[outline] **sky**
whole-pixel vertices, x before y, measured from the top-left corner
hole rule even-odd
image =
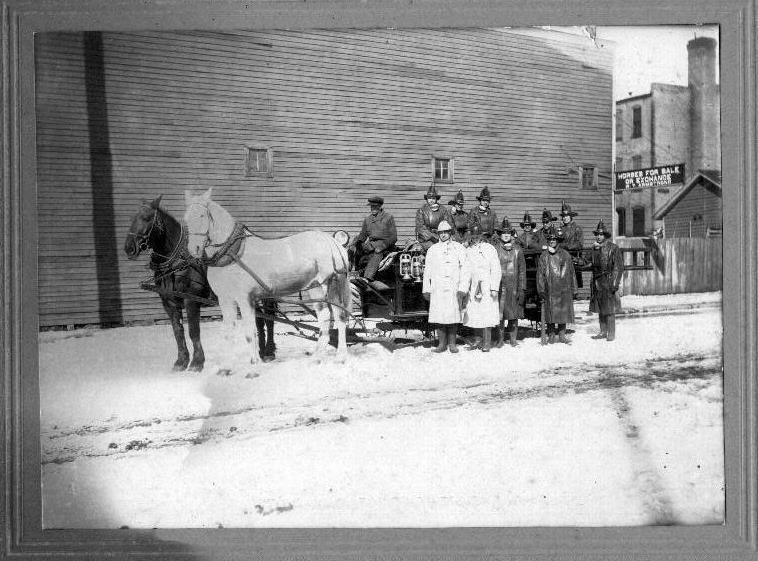
[[[687,85],[687,42],[693,38],[705,36],[715,38],[717,42],[717,82],[718,80],[718,49],[719,31],[716,25],[701,26],[691,25],[670,25],[666,26],[627,26],[597,27],[597,40],[602,44],[603,38],[616,43],[616,58],[614,68],[614,76],[616,100],[650,92],[650,83],[655,82],[679,85]]]

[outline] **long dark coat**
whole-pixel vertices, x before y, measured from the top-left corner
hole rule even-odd
[[[435,243],[440,239],[437,233],[437,227],[442,220],[448,221],[452,225],[453,220],[451,218],[448,209],[441,204],[435,212],[427,203],[416,211],[415,226],[415,231],[417,239],[426,251]]]
[[[356,238],[355,243],[369,241],[373,244],[373,251],[380,253],[392,248],[397,240],[397,231],[394,219],[392,215],[381,209],[376,216],[370,214],[363,220],[361,232]]]
[[[523,249],[516,244],[512,244],[511,250],[506,250],[501,242],[496,248],[501,267],[500,295],[499,300],[500,316],[502,320],[520,319],[524,318],[524,306],[518,304],[519,296],[526,290],[526,266]]]
[[[468,245],[469,237],[468,227],[469,225],[469,213],[462,210],[449,213],[453,221],[452,225],[454,229],[453,236],[452,235],[453,240],[464,245],[464,246]]]
[[[488,207],[486,211],[482,212],[478,205],[469,212],[468,222],[469,220],[469,231],[475,223],[480,226],[482,233],[485,237],[485,239],[489,240],[496,239],[495,228],[500,225],[496,214],[493,209]]]
[[[609,315],[621,310],[620,298],[617,291],[624,272],[624,267],[622,254],[618,246],[610,241],[607,241],[591,251],[592,284],[590,310],[601,315]]]
[[[516,241],[523,249],[528,250],[533,250],[542,249],[544,244],[541,240],[539,235],[533,231],[531,232],[522,231],[517,237]]]
[[[550,323],[557,323],[561,324],[574,322],[573,296],[577,291],[574,268],[570,254],[562,248],[558,248],[553,255],[547,250],[543,251],[538,260],[537,277],[537,287],[538,293],[545,301],[545,322]]]
[[[573,221],[568,224],[561,225],[563,239],[559,242],[559,246],[569,251],[578,251],[583,249],[584,237],[582,228]]]

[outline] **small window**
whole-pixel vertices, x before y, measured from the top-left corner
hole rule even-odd
[[[617,228],[618,236],[626,236],[626,208],[616,208],[617,218]]]
[[[636,155],[632,157],[632,169],[636,170],[637,169],[641,169],[642,167],[642,156],[640,155]]]
[[[632,138],[640,138],[642,135],[642,121],[641,106],[633,106],[633,125]]]
[[[632,209],[632,236],[645,236],[645,207],[636,207]]]
[[[271,176],[273,169],[273,150],[264,147],[252,146],[248,146],[246,154],[246,177],[253,177],[261,175]]]
[[[622,116],[623,118],[623,113],[621,109],[617,109],[616,114],[616,141],[623,141],[623,123]]]
[[[597,170],[595,166],[589,165],[582,165],[581,168],[581,188],[588,190],[597,190]]]
[[[436,183],[453,183],[453,159],[448,157],[432,157],[433,177],[433,181]]]
[[[623,169],[623,158],[621,157],[616,157],[615,164],[615,171],[618,171]]]

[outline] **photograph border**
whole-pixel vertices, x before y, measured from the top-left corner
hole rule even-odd
[[[129,0],[3,0],[0,25],[2,91],[0,165],[2,200],[2,295],[0,341],[3,363],[0,371],[3,413],[0,417],[2,484],[0,488],[0,559],[72,559],[126,557],[131,559],[370,558],[626,559],[757,559],[758,529],[758,417],[756,383],[756,311],[758,303],[758,209],[756,191],[756,55],[756,0],[631,1],[546,1],[527,5],[515,0],[490,1],[374,0],[325,1]],[[722,526],[673,526],[598,528],[409,528],[261,529],[43,530],[41,512],[37,260],[36,161],[34,83],[34,33],[49,31],[165,29],[402,28],[497,27],[539,25],[624,25],[720,24],[720,56],[722,163],[723,184],[741,187],[736,193],[728,190],[723,199],[724,224],[723,326],[726,523]]]

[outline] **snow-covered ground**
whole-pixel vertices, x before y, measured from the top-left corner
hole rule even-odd
[[[617,341],[591,340],[597,329],[597,316],[585,315],[586,303],[578,303],[571,345],[541,345],[532,332],[515,348],[436,355],[423,345],[395,348],[383,337],[352,345],[344,363],[331,354],[321,358],[308,354],[316,345],[277,325],[278,358],[274,363],[249,365],[247,350],[223,341],[219,322],[202,323],[207,368],[200,374],[171,372],[176,351],[169,325],[40,333],[43,523],[48,528],[297,527],[584,526],[667,524],[721,524],[724,516],[722,364],[720,293],[649,298],[624,297],[625,308],[640,310],[674,306],[688,315],[639,315],[617,319]],[[214,375],[224,353],[232,353],[236,367],[231,377]]]

